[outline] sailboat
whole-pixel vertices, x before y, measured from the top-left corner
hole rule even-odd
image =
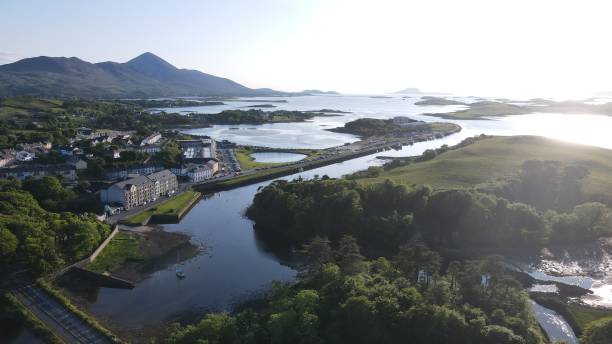
[[[178,266],[175,271],[177,278],[182,279],[184,279],[186,276],[182,269],[181,270]],[[180,253],[181,252],[177,251],[177,266],[180,262]]]

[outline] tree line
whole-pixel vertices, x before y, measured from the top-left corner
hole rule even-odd
[[[395,253],[399,246],[418,232],[431,246],[447,248],[541,246],[548,243],[588,240],[612,234],[612,212],[605,204],[585,201],[579,191],[582,177],[586,172],[580,168],[564,166],[555,162],[527,161],[520,175],[508,182],[477,189],[458,188],[434,191],[428,186],[405,186],[388,181],[371,185],[363,185],[354,180],[321,178],[310,180],[276,181],[258,192],[245,214],[255,222],[255,230],[264,238],[283,241],[297,248],[316,236],[326,237],[335,242],[343,235],[348,234],[356,238],[366,253],[375,252],[387,255]],[[552,167],[560,177],[555,181],[543,177],[548,174],[536,172]]]
[[[177,323],[170,326],[164,339],[165,343],[309,343],[409,343],[451,344],[455,343],[494,344],[533,344],[545,342],[531,311],[527,295],[518,282],[505,273],[499,257],[490,257],[482,261],[452,262],[442,267],[439,254],[421,245],[403,245],[392,259],[380,258],[367,261],[362,255],[356,240],[350,236],[342,236],[336,246],[317,236],[303,247],[304,263],[301,267],[297,284],[273,283],[264,302],[256,307],[246,307],[232,314],[208,314],[198,323],[182,326]]]
[[[70,190],[65,190],[54,177],[48,177],[43,180],[20,182],[14,179],[0,180],[0,272],[6,273],[21,268],[26,268],[36,274],[48,273],[66,264],[80,259],[91,253],[110,232],[109,226],[98,221],[92,215],[77,215],[64,208],[74,195]]]

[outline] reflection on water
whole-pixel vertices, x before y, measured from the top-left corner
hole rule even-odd
[[[326,108],[352,112],[332,117],[316,117],[306,122],[265,124],[256,126],[250,125],[215,125],[210,128],[185,130],[189,133],[208,135],[218,139],[226,139],[240,144],[265,146],[277,148],[325,148],[358,140],[356,136],[330,132],[325,129],[342,126],[346,122],[365,117],[384,119],[400,116],[409,116],[415,119],[429,122],[442,121],[457,123],[463,127],[462,138],[481,134],[498,135],[538,135],[575,143],[588,144],[612,149],[612,140],[608,139],[609,128],[612,128],[612,116],[554,114],[542,113],[504,117],[494,117],[489,120],[472,120],[468,121],[450,120],[424,115],[426,113],[444,113],[463,108],[463,106],[420,106],[413,104],[421,98],[404,98],[400,96],[392,96],[388,98],[373,98],[365,96],[301,96],[299,97],[284,97],[288,102],[275,104],[277,109],[306,111]],[[230,102],[220,107],[209,106],[167,109],[163,110],[176,112],[189,111],[205,113],[216,113],[226,109],[237,109],[250,103],[244,102]],[[456,98],[468,102],[470,98]]]
[[[552,342],[563,341],[569,344],[577,344],[578,341],[574,332],[568,323],[556,312],[540,305],[532,301],[533,310],[539,323],[544,329]]]
[[[530,289],[529,287],[529,292],[554,293],[558,293],[558,289],[557,285],[553,284],[534,284]]]
[[[256,153],[252,153],[251,156],[256,162],[269,163],[274,163],[293,162],[298,161],[303,159],[307,156],[303,154],[292,153],[276,152],[258,152]]]

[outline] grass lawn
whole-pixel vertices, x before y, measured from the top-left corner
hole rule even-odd
[[[495,137],[484,139],[465,147],[443,153],[431,160],[400,167],[385,171],[375,178],[359,179],[364,183],[376,183],[389,179],[396,182],[409,185],[416,184],[428,184],[437,189],[461,186],[471,186],[517,174],[524,161],[537,159],[542,160],[557,160],[569,164],[579,164],[586,167],[590,172],[589,176],[584,180],[584,192],[588,194],[595,194],[612,195],[612,150],[587,146],[572,144],[540,137],[528,136],[514,136],[510,137]]]
[[[123,223],[130,225],[136,225],[142,223],[153,215],[178,215],[184,208],[188,206],[195,197],[199,197],[200,193],[191,190],[187,190],[179,195],[172,198],[153,207],[143,211],[121,221]]]
[[[112,272],[122,266],[126,261],[135,260],[140,260],[143,258],[140,250],[140,243],[133,233],[119,232],[104,249],[96,259],[86,267],[89,270],[102,273],[105,272]]]

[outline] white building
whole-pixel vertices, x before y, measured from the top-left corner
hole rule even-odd
[[[188,178],[190,182],[197,183],[213,177],[215,173],[219,170],[219,163],[216,159],[212,159],[207,162],[203,164],[189,164],[191,165],[177,167],[172,169],[173,172],[178,175],[183,176]]]
[[[25,151],[20,151],[15,154],[15,158],[17,161],[24,162],[28,162],[34,160],[35,156],[36,157],[34,153],[32,153]]]
[[[107,189],[102,191],[100,195],[101,201],[106,204],[117,204],[122,205],[126,210],[137,206],[143,205],[149,202],[154,201],[161,196],[175,193],[178,189],[178,182],[176,176],[168,170],[164,170],[159,172],[151,174],[147,176],[136,176],[114,184]]]
[[[162,137],[163,136],[159,133],[154,133],[142,140],[140,145],[143,146],[154,144],[158,142]]]
[[[65,164],[41,165],[35,165],[25,164],[7,168],[0,168],[0,179],[12,177],[22,180],[24,180],[29,177],[36,178],[41,178],[47,176],[56,176],[61,177],[62,181],[72,182],[77,180],[76,167]]]

